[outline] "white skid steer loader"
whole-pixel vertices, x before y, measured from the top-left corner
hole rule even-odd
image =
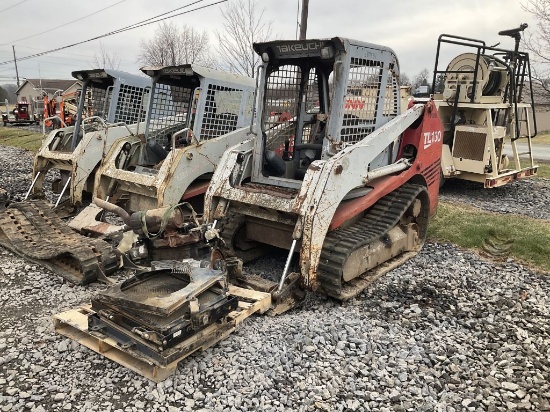
[[[55,203],[57,208],[66,192],[68,201],[71,206],[78,207],[82,205],[84,192],[92,194],[95,174],[104,154],[116,140],[129,134],[137,135],[145,126],[145,111],[143,106],[144,98],[150,91],[151,83],[149,78],[109,69],[94,69],[73,72],[73,77],[83,82],[76,118],[75,125],[54,130],[45,138],[34,160],[33,180],[27,195],[44,193],[44,178],[50,169],[60,170],[60,177],[53,182],[52,189],[59,195]]]
[[[131,255],[136,259],[152,255],[148,252],[155,252],[154,259],[169,258],[188,253],[192,257],[196,257],[196,249],[186,246],[195,244],[202,238],[197,215],[202,215],[204,196],[212,175],[226,149],[246,140],[253,117],[254,80],[243,76],[218,71],[195,65],[181,65],[162,67],[145,67],[141,70],[153,79],[145,126],[141,134],[128,136],[118,140],[107,153],[96,175],[94,202],[80,213],[70,224],[72,228],[84,233],[98,236],[120,231],[122,227],[107,224],[99,219],[105,210],[118,214],[143,239],[138,242],[133,239]]]

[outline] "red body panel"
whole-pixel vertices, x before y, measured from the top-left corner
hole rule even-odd
[[[206,193],[207,190],[209,185],[210,181],[204,181],[200,182],[195,182],[190,185],[184,193],[182,197],[182,200],[186,200],[199,195]]]
[[[409,181],[426,185],[430,201],[430,215],[434,214],[437,208],[440,178],[440,166],[442,149],[443,127],[436,107],[433,101],[429,101],[425,107],[423,115],[419,124],[414,124],[403,133],[399,150],[398,159],[402,158],[404,150],[407,146],[411,145],[415,147],[417,152],[413,165],[408,169],[396,175],[383,177],[374,181],[368,185],[374,189],[363,197],[344,202],[338,208],[331,222],[329,230],[336,229],[348,220],[370,207],[381,198]],[[412,101],[409,105],[415,104]]]

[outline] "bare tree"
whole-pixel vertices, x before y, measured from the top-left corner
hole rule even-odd
[[[8,94],[7,98],[10,103],[16,103],[17,101],[17,96],[15,93],[18,88],[16,84],[5,84],[1,86],[7,93]],[[3,99],[2,101],[1,103],[3,103]]]
[[[539,85],[542,92],[547,98],[550,97],[550,0],[527,0],[526,3],[522,4],[522,8],[533,16],[537,23],[536,25],[537,29],[535,32],[525,32],[523,45],[528,52],[529,51],[531,59],[534,63],[533,67],[534,77]]]
[[[402,86],[406,86],[411,85],[411,81],[409,77],[406,73],[400,73],[399,80],[399,85]]]
[[[94,54],[94,59],[92,63],[92,68],[99,68],[118,69],[120,66],[120,58],[114,54],[108,54],[105,49],[102,43],[100,41],[100,50],[99,54]]]
[[[149,40],[141,42],[142,53],[139,56],[139,62],[148,65],[159,65],[159,66],[195,63],[210,67],[214,66],[215,62],[212,56],[209,52],[209,38],[206,31],[201,32],[185,25],[178,27],[174,22],[162,22],[157,29],[153,38]]]
[[[421,72],[414,77],[412,84],[413,88],[417,88],[420,86],[430,86],[428,80],[430,73],[428,69],[424,68]]]
[[[0,108],[4,103],[4,101],[8,99],[8,93],[1,85],[0,88]]]
[[[258,65],[260,60],[258,55],[254,51],[252,47],[252,43],[257,42],[262,42],[268,40],[272,34],[272,21],[266,22],[264,20],[265,8],[259,11],[256,0],[235,0],[228,3],[223,13],[224,21],[223,25],[224,31],[214,31],[218,42],[218,53],[223,67],[229,71],[253,77],[255,76],[255,70]]]

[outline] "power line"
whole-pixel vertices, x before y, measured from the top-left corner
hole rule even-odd
[[[159,17],[172,13],[183,8],[191,6],[205,0],[197,0],[185,6],[180,7],[173,10],[125,27],[93,38],[68,45],[36,54],[23,57],[18,59],[18,61],[22,61],[48,54],[86,43],[116,34],[134,29],[175,17],[193,12],[198,10],[207,8],[227,1],[229,0],[220,0],[216,2],[190,10],[159,19]],[[14,62],[14,60],[10,60],[8,61],[0,62],[0,66]]]
[[[21,71],[29,71],[37,63],[48,66],[58,66],[61,64],[72,64],[73,66],[94,67],[94,56],[83,56],[84,58],[67,57],[62,53],[58,53],[50,59],[46,56],[35,58],[33,62],[25,61],[18,65]],[[120,66],[134,67],[135,63],[135,60],[124,59],[120,59]],[[13,67],[0,69],[0,74],[7,72],[16,72]],[[19,64],[19,57],[18,62]]]
[[[22,0],[21,2],[17,3],[16,4],[2,10],[0,10],[0,14],[1,13],[15,7],[20,5],[25,2],[29,0]]]
[[[121,0],[121,1],[99,10],[77,19],[69,22],[41,32],[39,33],[15,40],[6,43],[0,44],[0,46],[11,44],[34,37],[38,36],[42,34],[47,33],[62,27],[69,25],[87,18],[113,7],[121,3],[127,1],[125,0]]]
[[[17,45],[18,49],[40,50],[43,48],[26,46],[21,45]],[[75,53],[65,53],[63,54],[70,55],[85,57],[89,57],[88,55]],[[7,51],[4,51],[0,50],[0,54],[8,54],[11,52]]]
[[[94,59],[94,55],[88,54],[83,54],[63,52],[58,52],[54,57],[53,55],[51,60],[46,60],[46,61],[57,62],[60,60],[65,60],[69,61],[70,60],[87,62]],[[32,48],[21,46],[16,46],[20,53],[20,49],[24,49],[43,50],[40,48],[32,47]],[[7,56],[12,54],[12,52],[4,51],[0,51],[0,59],[3,55]],[[121,59],[121,61],[132,62],[136,62],[133,60]],[[39,61],[45,61],[44,58]],[[6,68],[2,70],[7,70]]]
[[[83,54],[77,53],[73,53],[66,52],[62,53],[56,54],[56,59],[58,58],[57,56],[72,56],[83,57],[87,59],[92,59],[95,57],[92,55]],[[17,46],[18,49],[43,50],[41,48],[18,45]],[[4,51],[0,50],[0,55],[5,54],[10,54],[12,53],[8,51]],[[133,62],[135,61],[127,60],[122,60],[120,61]],[[82,59],[74,59],[76,60],[80,60],[85,61]],[[66,60],[69,60],[70,57],[67,57]]]

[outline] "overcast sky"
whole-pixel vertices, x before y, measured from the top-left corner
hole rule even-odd
[[[310,0],[307,38],[347,37],[388,46],[394,49],[400,62],[401,70],[411,78],[424,68],[433,69],[437,39],[441,33],[453,34],[484,40],[491,45],[501,41],[501,47],[513,48],[512,38],[497,36],[498,31],[516,27],[525,22],[534,30],[535,25],[530,16],[521,7],[522,0],[464,0],[460,1],[440,0]],[[192,1],[160,0],[106,0],[82,1],[0,0],[0,63],[13,59],[11,44],[15,45],[18,58],[88,39],[126,26],[185,5]],[[99,54],[100,40],[107,53],[115,53],[120,60],[119,70],[139,73],[138,55],[140,42],[153,36],[157,23],[37,58],[18,63],[20,77],[69,79],[73,70],[93,68],[94,54]],[[265,19],[272,21],[274,35],[281,39],[295,39],[298,0],[257,0],[257,4],[266,8]],[[209,31],[213,52],[216,46],[213,31],[222,27],[224,3],[171,19],[175,23]],[[0,65],[0,83],[15,83],[15,69],[13,63]],[[71,22],[113,5],[110,9],[92,15],[77,22]],[[44,34],[32,36],[58,26],[64,26]],[[214,2],[216,0],[203,0],[197,6]],[[450,52],[446,58],[447,62],[453,57]]]

